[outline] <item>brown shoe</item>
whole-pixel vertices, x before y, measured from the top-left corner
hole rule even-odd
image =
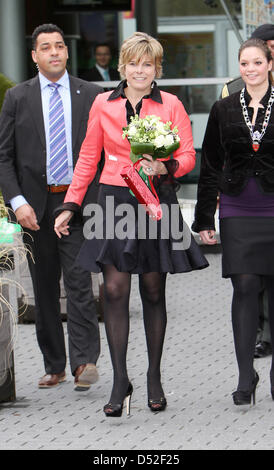
[[[99,378],[99,375],[95,364],[89,363],[78,366],[75,372],[74,389],[77,391],[85,391],[89,389],[91,384],[93,384],[97,382]]]
[[[65,372],[63,372],[59,374],[47,374],[42,377],[39,382],[38,387],[41,388],[51,388],[56,386],[60,384],[59,383],[63,382],[66,380],[66,376]]]

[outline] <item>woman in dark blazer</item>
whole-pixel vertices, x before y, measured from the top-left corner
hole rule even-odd
[[[248,404],[255,401],[255,392],[259,377],[253,366],[253,360],[259,312],[259,293],[262,288],[262,281],[268,287],[271,330],[273,343],[274,331],[274,172],[274,90],[271,73],[272,61],[270,51],[261,39],[250,39],[241,46],[239,53],[240,72],[246,86],[241,91],[215,103],[211,109],[203,144],[201,170],[193,230],[200,233],[201,240],[207,244],[216,244],[214,218],[218,195],[220,191],[220,234],[223,251],[222,266],[223,277],[230,277],[233,285],[232,320],[236,355],[239,369],[239,380],[237,390],[232,394],[235,405]],[[274,399],[274,361],[272,361],[270,377],[272,398]]]

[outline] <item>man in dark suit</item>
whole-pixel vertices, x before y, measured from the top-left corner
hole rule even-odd
[[[24,231],[24,241],[33,254],[34,263],[29,255],[29,265],[34,289],[36,312],[36,329],[38,342],[43,355],[46,373],[39,381],[39,388],[52,388],[65,380],[66,354],[64,336],[60,313],[60,279],[62,271],[67,297],[67,321],[70,365],[74,380],[76,390],[85,390],[99,378],[96,364],[100,349],[99,328],[92,290],[90,273],[83,271],[74,263],[83,240],[82,223],[75,223],[71,228],[70,236],[59,240],[54,233],[53,212],[62,202],[71,179],[73,171],[86,130],[90,106],[98,93],[103,92],[102,88],[68,75],[66,68],[68,53],[62,30],[55,25],[47,24],[36,27],[32,35],[33,43],[32,57],[39,69],[38,76],[7,90],[0,117],[0,185],[6,203],[10,204]],[[85,201],[89,202],[89,193]]]
[[[120,76],[119,72],[115,69],[110,67],[109,66],[111,59],[111,50],[108,44],[102,43],[104,44],[97,44],[95,48],[95,58],[96,62],[94,67],[82,75],[82,78],[89,81],[103,81],[120,80]]]

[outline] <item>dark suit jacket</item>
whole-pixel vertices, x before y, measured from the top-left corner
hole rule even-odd
[[[22,194],[34,209],[39,223],[43,217],[47,200],[46,151],[46,145],[39,77],[36,77],[7,90],[0,117],[0,186],[6,203],[15,196]],[[77,161],[81,145],[86,133],[90,107],[97,94],[103,92],[102,88],[74,77],[70,76],[70,80],[72,115],[72,142],[73,160],[74,166]],[[87,192],[87,201],[90,196]]]
[[[225,84],[222,90],[221,97],[219,98],[224,98],[228,96],[241,90],[245,85],[245,84],[241,77],[238,77],[230,81]]]
[[[94,67],[82,74],[82,78],[85,80],[90,81],[103,81],[103,79],[100,73],[96,67]],[[109,69],[110,80],[121,80],[119,72],[116,69],[110,68]]]

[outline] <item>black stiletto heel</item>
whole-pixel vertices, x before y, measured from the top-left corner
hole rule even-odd
[[[158,392],[155,393],[155,385],[154,388],[154,393],[151,393],[150,389],[152,384],[150,382],[152,379],[147,372],[147,378],[148,384],[147,382],[148,402],[148,406],[152,412],[164,411],[167,405],[167,401],[164,395],[164,392],[162,388],[161,381],[160,383],[159,381],[160,388],[159,386]],[[157,384],[156,379],[157,381],[159,380],[160,381],[160,373],[158,378],[155,375],[155,380],[153,381]],[[157,396],[160,398],[150,398],[152,395]]]
[[[105,405],[103,410],[104,410],[106,416],[109,417],[121,417],[123,409],[124,401],[126,401],[126,405],[127,415],[130,415],[130,408],[131,398],[133,391],[133,387],[131,383],[129,383],[127,391],[124,399],[122,403],[116,404],[109,403]]]
[[[252,389],[249,391],[244,391],[238,390],[232,393],[234,404],[237,405],[246,405],[251,404],[251,397],[253,401],[254,406],[256,402],[255,397],[256,399],[256,388],[259,381],[259,377],[256,371],[255,372],[255,376],[252,385]]]
[[[164,411],[167,405],[167,402],[165,397],[161,397],[160,399],[156,400],[152,399],[148,399],[148,406],[152,412]]]

